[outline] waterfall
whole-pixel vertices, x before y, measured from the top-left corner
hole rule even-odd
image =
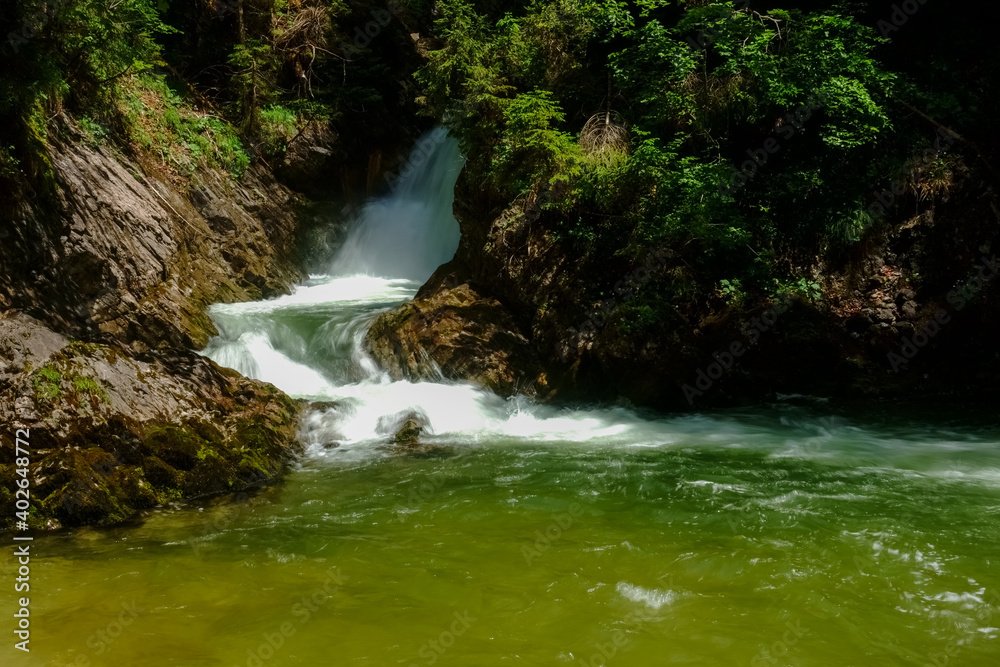
[[[459,228],[452,214],[455,182],[464,163],[456,140],[443,128],[437,128],[422,136],[400,172],[388,175],[393,190],[390,195],[370,202],[364,206],[348,233],[347,239],[333,261],[331,271],[333,275],[350,275],[363,274],[388,278],[427,279],[436,268],[453,257],[459,242]]]
[[[367,445],[384,443],[410,414],[418,416],[427,424],[420,439],[427,442],[466,443],[503,440],[636,443],[662,441],[661,423],[645,420],[625,408],[594,410],[565,410],[539,405],[523,397],[506,399],[467,383],[440,380],[433,382],[393,382],[364,352],[363,338],[377,314],[408,300],[439,265],[453,258],[460,234],[452,212],[454,186],[463,163],[457,144],[444,129],[434,129],[419,140],[405,166],[389,180],[394,186],[388,195],[368,201],[350,223],[348,237],[329,265],[329,274],[313,276],[288,295],[260,302],[213,305],[208,311],[220,334],[211,340],[203,354],[250,377],[271,382],[290,395],[324,403],[304,417],[300,434],[316,456],[368,456],[373,449]]]

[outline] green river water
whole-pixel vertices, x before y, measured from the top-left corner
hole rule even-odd
[[[78,530],[34,542],[32,659],[15,664],[173,665],[624,665],[998,665],[1000,612],[1000,426],[966,418],[908,421],[899,411],[850,419],[822,410],[779,404],[751,411],[665,419],[660,426],[675,436],[661,446],[502,442],[446,446],[418,456],[378,447],[357,460],[307,460],[283,484],[249,498],[154,512],[140,525],[106,530]]]

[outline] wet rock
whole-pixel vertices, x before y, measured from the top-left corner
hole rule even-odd
[[[532,345],[519,328],[509,311],[496,299],[484,297],[445,265],[428,282],[434,289],[423,288],[414,301],[378,316],[365,338],[365,346],[376,361],[396,380],[433,380],[442,378],[467,380],[490,389],[503,396],[511,395],[520,389],[530,391],[541,374],[541,368]]]
[[[245,378],[192,352],[175,352],[170,359],[137,360],[117,346],[69,342],[25,315],[0,319],[0,329],[11,336],[7,354],[20,360],[24,369],[0,382],[0,420],[28,429],[34,456],[29,467],[38,510],[28,521],[36,528],[92,524],[103,525],[124,521],[140,510],[173,500],[257,487],[276,479],[287,461],[302,450],[296,438],[297,416],[301,406],[270,385]],[[0,528],[9,527],[14,515],[14,497],[0,491]],[[0,469],[13,460],[13,431],[0,432]]]
[[[416,445],[422,432],[424,427],[418,419],[410,419],[406,420],[401,427],[396,433],[393,438],[393,442],[400,445]]]
[[[299,440],[306,446],[320,447],[327,450],[338,448],[345,438],[339,428],[339,423],[343,416],[343,411],[347,407],[339,401],[318,401],[310,403],[301,420],[298,435]]]

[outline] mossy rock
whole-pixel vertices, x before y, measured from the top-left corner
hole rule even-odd
[[[270,458],[281,459],[286,452],[281,438],[263,417],[255,417],[238,424],[233,438],[241,445],[241,449],[248,449]]]
[[[147,428],[143,441],[148,451],[176,469],[183,471],[191,471],[199,462],[198,453],[204,444],[203,440],[186,428],[180,426],[168,424],[161,424]]]
[[[237,473],[240,479],[252,486],[268,483],[281,471],[282,464],[272,459],[268,459],[257,452],[245,451],[237,466]]]
[[[176,489],[180,484],[182,477],[182,473],[156,456],[147,456],[143,462],[142,469],[144,477],[157,489]]]
[[[86,434],[84,440],[88,442],[94,442],[103,450],[113,455],[118,462],[133,465],[140,465],[148,452],[148,447],[137,434],[141,430],[138,424],[132,420],[117,414],[104,423],[96,426]]]
[[[239,483],[236,466],[225,457],[210,449],[206,449],[197,465],[183,476],[181,487],[186,497],[198,497],[230,490],[239,490],[246,487]]]
[[[73,450],[61,452],[58,456],[61,469],[69,473],[68,480],[43,500],[42,506],[46,514],[55,517],[63,526],[84,525],[101,525],[122,520],[132,514],[131,508],[122,508],[119,498],[108,488],[106,476],[95,470],[94,466],[113,469],[113,457],[96,448],[87,451]]]

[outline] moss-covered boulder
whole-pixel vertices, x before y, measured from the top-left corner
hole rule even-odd
[[[137,512],[175,500],[250,489],[276,480],[288,460],[302,449],[295,437],[300,405],[270,385],[242,377],[195,353],[186,353],[139,361],[117,346],[71,343],[25,315],[0,319],[0,332],[7,344],[0,349],[0,417],[14,429],[28,429],[31,506],[28,524],[37,529],[79,525],[106,525],[126,520]],[[0,474],[13,479],[16,460],[12,429],[0,434]],[[12,527],[16,498],[6,489],[0,492],[0,528]]]

